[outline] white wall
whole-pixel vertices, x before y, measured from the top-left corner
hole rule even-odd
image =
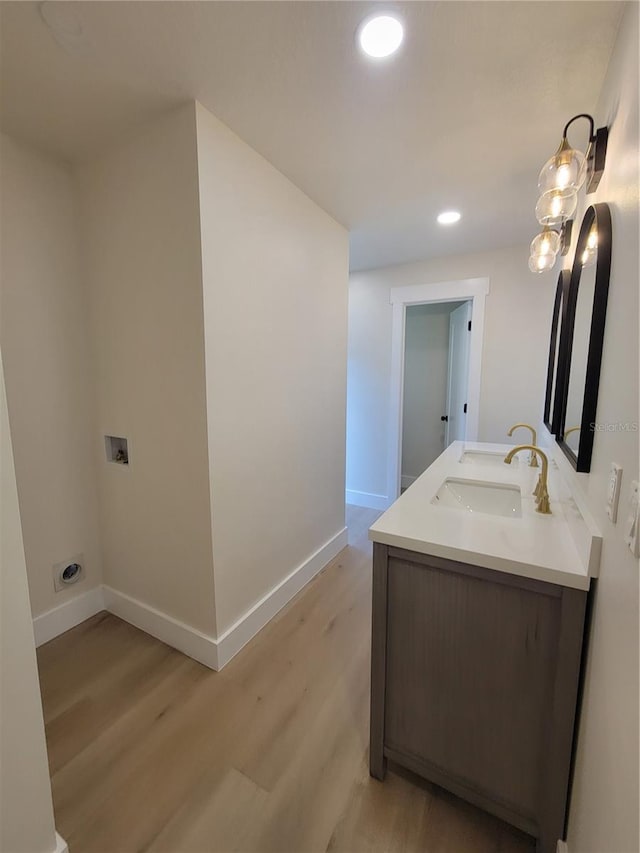
[[[639,626],[638,622],[640,565],[625,546],[623,528],[631,481],[639,477],[638,433],[602,431],[595,434],[591,473],[577,476],[603,534],[603,553],[593,613],[568,834],[569,853],[635,853],[639,850],[638,815]],[[597,415],[597,422],[639,423],[638,331],[639,327],[639,284],[638,235],[639,231],[638,110],[638,5],[632,2],[626,8],[595,117],[597,126],[608,125],[610,132],[605,172],[596,194],[587,197],[587,203],[606,202],[611,206],[613,235],[612,264]],[[613,460],[624,468],[618,523],[614,526],[607,518],[604,508],[608,470]]]
[[[4,374],[0,355],[0,635],[0,679],[2,687],[0,713],[0,849],[5,853],[43,853],[55,850],[56,842],[44,727],[37,668],[14,466],[5,392]]]
[[[79,271],[76,213],[72,175],[67,167],[22,145],[5,135],[0,140],[2,177],[1,234],[2,321],[1,326],[9,404],[31,600],[34,616],[61,604],[102,583],[95,466],[91,446],[91,384],[86,289]],[[70,559],[81,552],[86,579],[59,593],[53,592],[52,565]]]
[[[204,109],[192,103],[140,129],[134,138],[70,171],[6,139],[3,232],[9,250],[3,255],[6,312],[2,330],[10,347],[11,415],[18,425],[19,487],[26,497],[24,519],[42,600],[34,615],[60,602],[52,597],[51,563],[83,551],[89,578],[64,596],[104,583],[119,594],[117,612],[151,619],[171,632],[170,619],[215,640],[300,566],[316,571],[344,539],[344,460],[348,243],[346,231]],[[130,463],[126,468],[106,461],[104,435],[127,437]],[[251,629],[221,654],[222,663],[262,622],[254,617]],[[278,594],[279,607],[286,600],[288,587]]]
[[[206,634],[215,634],[215,616],[208,472],[198,186],[194,104],[190,104],[145,127],[137,137],[78,169],[83,262],[91,306],[91,330],[95,368],[95,417],[92,444],[97,462],[104,561],[104,583]],[[104,434],[128,437],[130,465],[126,467],[105,461]]]
[[[198,148],[207,377],[207,393],[217,622],[219,634],[344,528],[344,462],[348,259],[348,233],[203,107],[197,104]]]
[[[406,311],[403,407],[402,456],[401,472],[407,486],[408,480],[418,477],[437,457],[444,450],[444,424],[440,419],[446,410],[449,343],[449,316],[452,306],[445,304],[409,306]]]
[[[528,246],[441,259],[351,274],[349,290],[349,368],[347,414],[347,490],[371,497],[388,495],[387,474],[391,353],[391,332],[392,310],[389,300],[390,288],[450,281],[479,277],[489,277],[490,290],[486,298],[479,424],[479,441],[509,441],[505,433],[514,422],[523,421],[535,424],[539,421],[543,404],[548,350],[548,338],[557,272],[534,276],[527,268]]]

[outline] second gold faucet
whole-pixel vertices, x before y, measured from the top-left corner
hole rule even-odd
[[[537,435],[534,427],[526,423],[515,423],[508,431],[507,435],[511,437],[514,431],[519,428],[525,428],[531,430],[532,436],[531,445],[535,446],[537,443]],[[535,451],[531,451],[529,465],[531,467],[539,467],[537,455]]]

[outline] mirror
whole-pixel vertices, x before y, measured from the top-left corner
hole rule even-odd
[[[588,208],[583,219],[576,247],[569,285],[566,315],[566,332],[562,328],[559,345],[560,365],[565,352],[561,397],[561,411],[557,441],[578,472],[589,472],[593,444],[608,292],[611,255],[611,218],[608,204],[597,204]]]
[[[558,436],[562,396],[559,392],[558,372],[565,360],[560,353],[560,329],[565,326],[570,274],[567,269],[560,272],[557,284],[553,311],[549,350],[547,378],[543,420],[550,432],[554,435]]]

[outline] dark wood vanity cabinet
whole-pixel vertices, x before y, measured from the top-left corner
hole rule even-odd
[[[374,543],[370,773],[382,781],[388,758],[536,837],[540,853],[555,853],[558,838],[563,838],[583,637],[587,592]]]

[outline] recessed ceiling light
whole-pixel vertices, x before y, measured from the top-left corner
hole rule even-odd
[[[367,56],[378,59],[387,57],[394,53],[400,46],[403,40],[404,30],[399,18],[386,14],[367,18],[360,26],[358,33],[358,41],[362,50]]]
[[[461,214],[457,211],[451,210],[442,212],[437,216],[437,220],[439,224],[447,225],[457,223],[461,218]]]

